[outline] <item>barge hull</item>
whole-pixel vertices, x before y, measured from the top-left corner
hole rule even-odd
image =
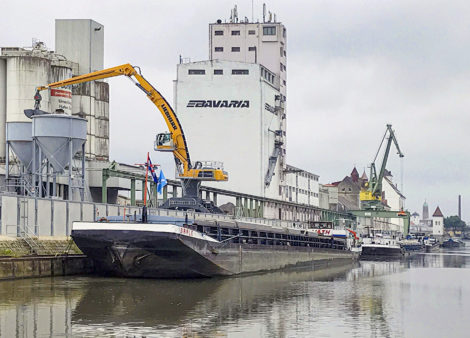
[[[183,228],[175,226],[174,231],[158,231],[158,224],[155,231],[135,230],[131,227],[118,229],[113,224],[106,230],[106,226],[100,225],[100,229],[85,228],[72,230],[72,236],[77,246],[94,262],[97,273],[127,277],[154,278],[183,278],[225,276],[281,269],[290,266],[320,262],[339,260],[343,262],[355,258],[355,254],[345,250],[323,248],[237,243],[219,242],[208,236],[203,235],[195,231],[189,232]],[[177,233],[183,229],[185,234]]]
[[[387,257],[399,257],[404,256],[404,252],[401,248],[397,247],[397,248],[393,247],[381,246],[364,246],[363,244],[362,249],[361,257],[363,256],[372,257],[376,256]]]

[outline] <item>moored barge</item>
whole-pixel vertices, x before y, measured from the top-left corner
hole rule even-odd
[[[137,219],[133,222],[124,222],[122,217],[108,218],[102,222],[73,222],[72,237],[77,245],[87,256],[93,260],[98,273],[126,277],[155,278],[183,278],[225,276],[281,269],[290,266],[304,264],[319,264],[350,261],[357,258],[357,254],[348,250],[347,230],[334,230],[326,234],[313,229],[303,229],[285,228],[245,222],[208,220],[198,221],[172,217],[149,216],[146,224]]]

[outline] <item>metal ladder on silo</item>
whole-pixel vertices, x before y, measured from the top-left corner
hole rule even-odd
[[[32,254],[38,254],[40,247],[39,243],[35,240],[34,235],[34,231],[31,230],[28,224],[28,198],[20,198],[20,223],[22,226],[20,233],[21,238],[26,242],[30,249]]]

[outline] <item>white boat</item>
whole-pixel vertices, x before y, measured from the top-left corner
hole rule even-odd
[[[378,256],[387,256],[392,257],[401,256],[405,255],[405,250],[400,244],[398,239],[389,236],[385,236],[381,234],[377,234],[372,237],[367,237],[363,238],[362,247],[361,257],[365,256],[369,257]]]

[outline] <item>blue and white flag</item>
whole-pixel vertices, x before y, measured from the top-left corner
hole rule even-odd
[[[154,168],[150,159],[150,156],[148,159],[148,168],[151,173],[154,183],[158,185],[159,181],[155,172]]]
[[[167,185],[167,180],[164,175],[163,172],[163,170],[160,170],[160,173],[158,181],[157,188],[158,193],[162,193],[162,191],[163,187]]]

